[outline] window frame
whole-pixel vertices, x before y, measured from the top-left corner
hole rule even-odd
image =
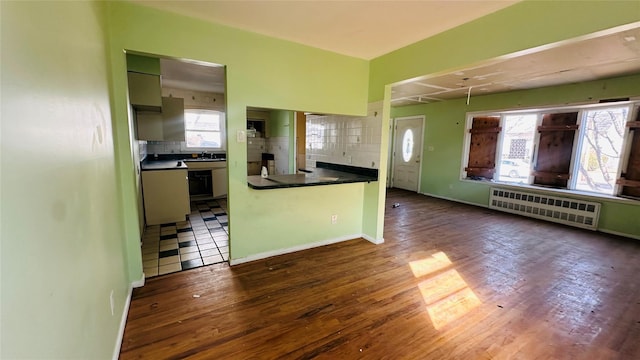
[[[185,125],[184,129],[185,141],[181,143],[181,150],[184,151],[207,152],[209,151],[213,152],[226,151],[226,116],[225,112],[211,109],[193,108],[184,108],[185,116]],[[186,124],[186,112],[215,113],[219,114],[220,120],[219,119],[220,129],[217,131],[214,130],[206,132],[220,132],[220,147],[191,147],[187,146],[187,131],[193,131],[193,129],[189,129]]]
[[[622,195],[623,187],[619,182],[628,167],[634,132],[627,124],[637,118],[640,122],[640,100],[635,99],[628,101],[610,102],[564,106],[544,107],[470,112],[466,114],[465,133],[460,174],[460,181],[485,181],[503,185],[567,192],[580,195],[599,197],[620,198],[627,197],[634,200],[640,200],[640,197]],[[585,139],[585,117],[589,111],[605,108],[624,108],[627,107],[627,116],[624,120],[625,128],[622,141],[621,156],[618,166],[612,194],[594,191],[576,189],[580,162],[579,155]],[[569,176],[566,187],[557,187],[535,184],[535,166],[537,165],[540,145],[540,133],[537,129],[541,126],[545,114],[577,112],[577,128],[574,133],[569,172]],[[537,117],[536,130],[534,136],[529,176],[516,182],[500,180],[505,133],[505,117],[515,115],[526,115],[534,113]],[[495,171],[492,178],[480,179],[469,178],[467,171],[471,146],[471,131],[474,118],[496,116],[500,118],[499,123],[501,130],[497,138],[495,161]]]

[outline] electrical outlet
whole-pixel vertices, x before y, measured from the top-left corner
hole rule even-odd
[[[333,224],[337,224],[338,219],[338,215],[335,215],[335,214],[331,216],[331,223]]]

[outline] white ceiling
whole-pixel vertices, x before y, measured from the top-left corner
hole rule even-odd
[[[160,63],[162,79],[162,86],[165,87],[223,94],[225,91],[225,70],[224,66],[215,64],[208,64],[191,62],[161,58]]]
[[[472,96],[565,84],[569,84],[632,74],[640,73],[640,26],[586,39],[570,41],[558,46],[554,46],[524,55],[490,61],[480,66],[463,69],[450,73],[416,79],[396,85],[392,89],[392,106],[400,106],[427,103],[463,97]]]
[[[279,1],[275,0],[207,1],[129,0],[136,3],[249,31],[287,40],[346,55],[369,60],[418,41],[507,7],[521,0],[456,0],[418,0],[408,1],[402,0],[392,1],[386,0],[342,1],[320,0],[311,1],[299,0]]]

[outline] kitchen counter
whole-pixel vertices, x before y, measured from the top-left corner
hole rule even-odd
[[[188,163],[204,163],[223,162],[227,160],[224,158],[196,158],[188,157],[188,155],[162,155],[157,159],[147,157],[147,158],[141,162],[141,171],[158,170],[187,169],[188,167]]]
[[[247,176],[248,186],[257,190],[278,189],[296,187],[342,184],[349,183],[378,181],[378,170],[374,169],[362,168],[344,165],[333,164],[329,163],[317,162],[316,168],[304,170],[304,173],[298,174],[271,175],[264,179],[260,175]]]
[[[187,169],[187,166],[184,161],[180,160],[146,160],[141,163],[141,171],[162,170],[183,169]]]

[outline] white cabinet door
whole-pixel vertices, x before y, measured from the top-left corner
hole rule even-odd
[[[136,111],[137,137],[138,140],[156,141],[185,141],[184,99],[176,98],[162,97],[162,112],[140,111]]]
[[[185,221],[187,216],[190,212],[187,171],[186,169],[167,170],[147,171],[142,172],[143,198],[144,198],[145,216],[147,225],[155,225],[174,222]]]
[[[164,141],[164,136],[162,114],[158,112],[138,111],[136,112],[137,134],[137,140],[158,141]]]
[[[141,110],[159,111],[162,107],[160,75],[147,74],[132,72],[128,72],[128,77],[129,97],[131,105],[135,108]]]
[[[212,173],[213,195],[215,198],[225,196],[227,195],[227,182],[228,184],[227,175],[227,171],[226,167],[224,168],[220,168],[212,169]]]
[[[180,98],[166,97],[162,97],[162,104],[163,105],[162,112],[163,134],[164,141],[185,141],[185,128],[184,105],[184,99]]]

